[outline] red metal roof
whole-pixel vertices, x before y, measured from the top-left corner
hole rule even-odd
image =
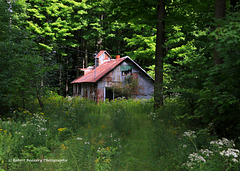
[[[119,58],[121,59],[117,59],[109,61],[108,61],[102,64],[98,67],[90,72],[83,76],[78,78],[71,82],[72,84],[74,83],[78,83],[89,82],[94,83],[96,82],[104,76],[111,71],[123,61],[127,58]],[[104,50],[103,52],[105,52]]]

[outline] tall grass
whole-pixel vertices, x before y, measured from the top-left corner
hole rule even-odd
[[[14,112],[15,117],[0,122],[0,169],[7,170],[94,170],[184,170],[190,154],[197,151],[206,144],[192,136],[184,136],[184,132],[188,131],[183,124],[176,119],[177,114],[181,108],[175,101],[170,101],[162,108],[156,111],[153,110],[151,101],[143,100],[117,100],[99,104],[85,99],[55,96],[49,96],[45,101],[44,108],[40,111],[31,108],[31,111],[20,109]],[[211,137],[203,131],[197,135],[201,139]],[[14,160],[18,159],[23,161],[14,162]]]

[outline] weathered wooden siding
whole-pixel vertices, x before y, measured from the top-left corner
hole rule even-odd
[[[152,97],[154,90],[154,81],[150,78],[141,70],[130,61],[128,60],[125,61],[121,64],[124,65],[131,65],[133,67],[132,71],[133,77],[137,77],[139,81],[139,83],[138,94],[132,96],[135,98],[143,99],[141,98],[150,99]]]

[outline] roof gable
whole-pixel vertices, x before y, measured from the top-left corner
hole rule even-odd
[[[110,58],[111,59],[112,58],[108,52],[104,50],[100,51],[94,58],[98,58],[102,56],[103,54],[105,57],[106,58]]]
[[[128,59],[138,67],[141,71],[147,75],[147,77],[149,77],[152,81],[156,81],[142,68],[133,60],[128,56],[127,56],[123,58],[125,58]]]
[[[111,60],[112,58],[107,51],[103,50],[101,51],[94,57],[97,61],[97,68],[100,64],[101,65],[106,62]]]

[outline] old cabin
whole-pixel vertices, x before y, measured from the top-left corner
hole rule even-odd
[[[130,77],[137,80],[137,87],[133,88],[135,89],[132,93],[132,98],[139,98],[137,99],[144,98],[149,99],[153,95],[154,85],[154,79],[147,74],[145,70],[144,70],[135,62],[128,56],[120,58],[118,54],[114,60],[107,51],[100,51],[95,57],[95,66],[90,66],[86,68],[81,69],[84,73],[84,75],[77,78],[70,83],[73,84],[73,96],[78,96],[87,98],[98,102],[103,101],[107,99],[111,100],[116,98],[120,96],[116,91],[114,91],[117,85],[126,85],[126,83]]]

